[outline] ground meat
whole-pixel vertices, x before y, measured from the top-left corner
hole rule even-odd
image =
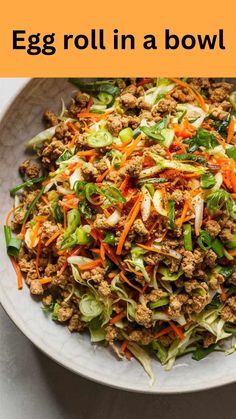
[[[59,266],[58,268],[58,264],[53,264],[49,263],[46,268],[44,273],[46,277],[49,277],[56,274],[58,270]]]
[[[73,308],[64,306],[60,306],[58,309],[57,314],[57,320],[60,322],[64,322],[70,319],[73,313]]]
[[[194,97],[192,93],[187,89],[186,88],[177,86],[177,87],[173,88],[175,89],[170,93],[170,96],[177,100],[176,101],[181,103],[192,102],[194,101]]]
[[[162,298],[167,296],[168,294],[167,292],[160,289],[154,289],[156,290],[152,290],[149,294],[145,295],[145,301],[148,302],[150,301],[151,302],[157,301]]]
[[[184,309],[188,314],[196,313],[200,313],[204,308],[210,301],[210,297],[209,294],[206,294],[206,296],[195,295],[188,299],[187,303]]]
[[[149,252],[151,253],[148,253],[144,256],[144,260],[146,264],[153,266],[156,266],[162,259],[163,261],[163,255],[159,254],[156,253],[156,254]]]
[[[78,92],[78,94],[77,92],[74,98],[77,105],[82,109],[86,107],[89,100],[89,95],[85,93]]]
[[[114,341],[117,337],[117,331],[115,327],[116,326],[110,325],[108,325],[105,330],[106,330],[106,338],[105,336],[106,341],[110,342],[109,343]]]
[[[143,222],[140,218],[139,218],[135,220],[132,228],[132,232],[133,230],[137,235],[142,237],[143,238],[148,239],[149,235],[149,232],[145,226]]]
[[[45,307],[49,307],[51,306],[53,302],[53,298],[51,294],[49,294],[42,298],[42,302]]]
[[[122,129],[128,126],[128,121],[124,122],[121,115],[110,115],[107,119],[107,128],[111,133],[112,135],[117,136]]]
[[[147,102],[145,101],[143,97],[140,97],[137,101],[137,107],[144,110],[149,110],[151,109],[151,105]]]
[[[102,280],[99,285],[98,287],[98,291],[101,296],[103,297],[107,297],[111,294],[111,290],[107,281],[103,280]]]
[[[230,228],[223,228],[220,233],[219,235],[220,239],[224,242],[227,242],[232,241],[233,237],[233,235]]]
[[[53,222],[46,220],[48,221],[44,221],[44,223],[42,225],[42,239],[43,241],[47,241],[50,237],[58,231],[58,227],[57,225],[52,223]]]
[[[40,172],[40,168],[37,165],[33,163],[29,160],[25,160],[19,167],[19,170],[22,176],[26,176],[30,178],[36,178],[38,177]]]
[[[52,215],[52,211],[51,210],[50,204],[46,205],[45,204],[44,202],[37,202],[36,207],[38,211],[38,216],[50,217]]]
[[[53,140],[40,151],[42,158],[42,163],[45,165],[51,167],[49,166],[56,161],[61,155],[64,151],[66,147],[65,146],[61,141],[54,138]]]
[[[105,273],[105,269],[101,267],[97,267],[95,268],[91,269],[93,270],[85,271],[81,272],[81,278],[86,281],[90,279],[97,283],[100,283],[103,279],[104,281]]]
[[[160,100],[159,101],[156,105],[153,106],[152,110],[152,114],[154,117],[158,115],[159,114],[163,115],[162,116],[168,113],[169,114],[174,114],[176,109],[177,103],[174,99],[171,98],[167,99],[168,98],[164,99],[164,98]]]
[[[136,310],[135,317],[135,321],[139,324],[147,328],[151,327],[152,323],[152,311],[147,307],[141,304],[138,304]]]
[[[216,335],[215,337],[212,333],[208,332],[205,332],[207,333],[204,333],[203,340],[203,346],[204,348],[208,348],[210,346],[215,343],[216,339]]]
[[[196,280],[191,280],[189,281],[185,281],[184,284],[185,291],[189,294],[190,294],[194,291],[199,290],[199,293],[202,290],[208,292],[208,285],[204,282],[199,282]]]
[[[128,126],[129,126],[134,129],[138,127],[140,124],[140,117],[131,115],[126,116],[125,118],[125,115],[122,119],[123,123],[126,124],[127,122]]]
[[[79,332],[83,330],[84,328],[84,326],[81,320],[80,319],[78,314],[73,314],[70,319],[69,322],[68,328],[70,331],[71,332]]]
[[[22,195],[22,196],[24,203],[26,206],[27,207],[29,206],[39,192],[39,190],[34,190],[36,191],[28,192],[24,191]]]
[[[83,164],[83,165],[81,169],[82,174],[84,178],[87,182],[93,182],[95,180],[99,173],[97,169],[93,164],[88,162],[88,163]]]
[[[201,252],[198,250],[194,250],[194,252],[186,251],[183,252],[183,258],[181,264],[182,269],[186,277],[190,278],[192,277],[197,266],[198,265],[203,262],[203,257],[202,252]]]
[[[129,335],[129,340],[133,342],[136,342],[141,345],[148,345],[154,340],[154,336],[151,330],[143,329],[141,330],[136,330],[132,331]]]
[[[164,348],[168,348],[173,342],[176,338],[176,335],[172,332],[171,331],[168,335],[164,335],[159,338],[159,341]]]
[[[63,140],[64,143],[68,143],[68,141],[70,141],[74,135],[74,133],[70,131],[69,126],[64,122],[62,122],[56,127],[55,134],[56,139],[61,140]]]
[[[44,112],[43,117],[47,124],[47,125],[51,127],[52,126],[56,126],[59,122],[59,121],[57,117],[54,113],[55,112],[53,112],[49,110],[48,110]]]
[[[35,279],[30,282],[30,292],[34,295],[42,295],[44,291],[43,288],[43,287],[40,282],[40,280]]]
[[[127,109],[131,109],[136,107],[137,105],[137,99],[133,94],[129,93],[122,93],[122,94],[119,99],[120,105],[125,108]]]
[[[94,228],[104,230],[113,228],[107,223],[107,218],[102,214],[97,214],[93,224]]]
[[[129,86],[125,87],[123,91],[122,90],[122,95],[129,93],[129,94],[136,95],[137,91],[137,88],[135,84],[130,84]]]
[[[217,256],[215,252],[211,249],[207,251],[204,259],[205,264],[211,268],[214,268],[216,264]]]
[[[210,220],[206,222],[205,227],[206,231],[214,238],[219,235],[220,231],[221,231],[221,227],[217,221],[214,220]]]
[[[236,285],[236,272],[234,272],[230,277],[228,281],[229,281],[230,284]]]
[[[154,120],[153,119],[153,117],[151,112],[146,110],[141,110],[140,114],[139,115],[140,121],[143,121],[141,120],[146,119],[148,121]]]
[[[94,163],[94,167],[100,172],[98,173],[102,173],[105,172],[108,168],[107,156],[106,158],[105,156],[98,161],[100,162]]]
[[[124,167],[125,174],[135,178],[138,177],[142,169],[143,161],[143,157],[139,156],[136,156],[127,162],[125,168]]]
[[[170,301],[168,309],[168,315],[172,318],[174,319],[178,317],[182,314],[182,306],[187,302],[188,298],[187,294],[182,293],[180,294],[171,294],[170,297]]]
[[[188,200],[190,196],[188,191],[183,191],[179,189],[177,189],[173,191],[170,197],[177,203],[179,203],[185,200]]]
[[[224,120],[229,114],[230,113],[226,111],[221,107],[223,106],[217,106],[219,107],[215,107],[211,109],[211,115],[214,115],[212,116],[221,120]]]
[[[228,298],[225,305],[221,311],[221,315],[222,319],[228,322],[235,323],[236,321],[236,296],[231,296],[233,297]]]
[[[14,222],[16,224],[23,224],[24,219],[26,214],[26,208],[18,208],[14,213],[13,223]]]
[[[35,271],[35,261],[34,259],[28,260],[26,256],[22,257],[23,256],[19,255],[19,265],[22,272]]]
[[[220,285],[224,283],[224,279],[223,275],[222,275],[215,271],[216,272],[213,272],[209,281],[209,285],[212,290],[218,290]]]
[[[216,82],[218,83],[213,83],[209,89],[209,97],[212,103],[219,103],[227,99],[228,99],[230,90],[231,90],[232,86],[230,83],[224,82]]]

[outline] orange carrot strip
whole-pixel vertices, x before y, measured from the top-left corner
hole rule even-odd
[[[89,118],[97,120],[107,119],[106,118],[109,113],[108,112],[104,114],[100,114],[89,112],[82,112],[77,114],[77,117],[82,118]]]
[[[50,277],[43,277],[45,278],[41,278],[40,281],[41,285],[47,284],[52,282],[52,278]]]
[[[136,148],[138,143],[139,143],[142,137],[142,134],[140,134],[131,144],[126,150],[121,160],[121,165],[122,167],[125,163],[127,159],[133,152]]]
[[[131,352],[127,349],[126,348],[125,355],[128,361],[130,361],[131,360],[133,356]]]
[[[31,246],[32,247],[34,247],[34,244],[37,238],[38,234],[41,224],[41,222],[39,221],[37,221],[33,229],[33,231],[30,238]]]
[[[187,212],[189,209],[189,204],[187,200],[186,200],[184,204],[184,205],[181,216],[180,218],[176,220],[176,225],[181,226],[182,226],[182,225],[187,214]]]
[[[14,269],[17,275],[17,281],[18,289],[22,289],[23,287],[23,280],[21,270],[18,263],[17,262],[14,258],[15,257],[10,256],[10,259]]]
[[[205,111],[206,111],[206,106],[205,102],[203,98],[200,94],[200,93],[194,91],[187,83],[180,80],[176,78],[168,78],[171,80],[175,83],[185,88],[191,92],[199,104],[201,108]]]
[[[91,262],[89,262],[85,264],[79,264],[78,267],[80,270],[90,270],[98,266],[102,263],[102,259],[100,259],[102,258],[95,260]]]
[[[79,151],[78,150],[77,155],[80,156],[90,156],[97,155],[97,153],[95,149],[89,149],[91,150]]]
[[[113,263],[119,267],[121,267],[121,264],[119,260],[116,256],[113,250],[109,244],[105,243],[103,243],[103,246],[107,255],[113,262]]]
[[[66,230],[67,226],[67,211],[64,205],[63,208],[63,212],[64,220],[63,227],[64,225],[64,230]]]
[[[13,207],[8,213],[6,217],[5,223],[8,227],[9,223],[9,220],[11,216],[15,211],[16,210],[22,206],[22,204],[18,205],[17,207]]]
[[[232,256],[236,256],[236,250],[232,250],[232,251],[227,252]]]
[[[181,327],[177,327],[172,321],[170,321],[168,322],[175,333],[179,338],[181,340],[185,339],[184,338],[184,336],[183,331]]]
[[[40,234],[38,243],[37,247],[36,258],[35,263],[36,267],[36,271],[38,278],[40,278],[39,265],[39,259],[41,250],[42,238],[41,234]]]
[[[131,227],[137,216],[140,210],[142,198],[143,198],[143,194],[141,193],[140,193],[136,201],[127,218],[126,224],[122,233],[120,237],[118,245],[116,254],[119,255],[121,254],[124,243],[127,236]]]
[[[100,248],[100,254],[103,266],[105,267],[106,266],[105,255],[105,249],[102,242],[101,241]]]
[[[58,231],[56,232],[49,238],[45,244],[46,247],[50,245],[61,233],[62,232]]]
[[[99,175],[96,180],[97,183],[102,182],[109,172],[113,170],[113,166],[112,166],[106,170],[104,170],[106,171],[102,173],[104,174]]]
[[[47,206],[49,203],[49,201],[46,195],[42,195],[41,198],[41,199]]]
[[[227,140],[226,140],[228,144],[230,143],[234,135],[235,121],[233,117],[231,117],[230,124],[229,122],[227,136]]]
[[[89,113],[91,107],[93,103],[93,98],[91,95],[89,98],[88,104],[87,102],[86,113]]]
[[[127,145],[131,143],[132,139],[132,136],[131,138],[121,144],[113,144],[112,147],[117,150],[120,151],[118,150],[123,150]]]
[[[227,295],[222,284],[221,284],[220,288],[221,286],[221,291],[220,298],[222,302],[226,301],[227,297]]]
[[[124,312],[122,312],[116,315],[110,320],[110,324],[114,324],[123,319],[126,315],[126,313]]]
[[[123,272],[122,270],[120,273],[120,277],[122,281],[127,283],[129,286],[133,288],[140,293],[143,293],[143,289],[142,289],[135,285],[130,282]]]
[[[167,334],[173,330],[171,326],[170,326],[168,327],[167,327],[160,331],[156,333],[155,338],[157,339],[162,336],[166,334]]]
[[[123,181],[120,186],[120,190],[122,194],[124,193],[128,185],[130,178],[131,177],[127,175]]]
[[[123,354],[125,353],[128,343],[128,341],[126,340],[124,340],[120,348],[120,353]]]

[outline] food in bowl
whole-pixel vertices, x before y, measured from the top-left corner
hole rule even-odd
[[[45,313],[58,323],[67,324],[71,332],[89,332],[93,343],[100,342],[109,345],[120,358],[137,357],[153,380],[148,357],[153,355],[169,370],[177,357],[191,352],[194,360],[200,360],[213,351],[221,350],[230,353],[235,350],[236,296],[236,275],[235,266],[236,244],[236,180],[235,93],[230,83],[201,79],[118,79],[83,82],[78,79],[71,80],[79,89],[68,108],[64,105],[59,117],[49,110],[44,115],[48,127],[29,141],[28,146],[34,149],[39,158],[23,161],[19,169],[24,181],[10,190],[16,202],[6,218],[5,233],[7,250],[17,274],[19,289],[23,286],[22,272],[32,294],[41,299]]]

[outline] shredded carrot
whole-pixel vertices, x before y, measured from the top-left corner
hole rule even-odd
[[[132,136],[131,138],[121,144],[113,144],[112,147],[117,150],[120,151],[118,150],[123,150],[126,146],[130,144],[132,140]]]
[[[123,271],[120,272],[120,277],[122,281],[127,283],[129,286],[133,288],[140,293],[143,293],[143,289],[142,289],[130,282],[126,276],[125,275]]]
[[[41,278],[40,281],[41,285],[47,284],[52,282],[52,278],[50,277],[43,277],[45,278]]]
[[[106,171],[102,173],[104,174],[99,175],[96,180],[97,183],[102,182],[107,175],[107,174],[111,172],[114,168],[112,165],[111,167],[106,170],[104,170]]]
[[[99,114],[90,112],[82,112],[77,114],[77,117],[82,118],[90,118],[95,120],[99,120],[106,119],[107,115],[109,114],[108,112],[103,114]]]
[[[13,207],[8,213],[5,220],[5,223],[8,227],[9,223],[9,220],[11,216],[16,210],[22,206],[22,204],[18,205],[17,207]]]
[[[19,240],[23,240],[25,235],[26,229],[26,223],[23,223],[21,229],[20,233],[17,235],[17,237]]]
[[[120,190],[122,194],[126,193],[126,191],[130,178],[131,177],[127,175],[123,181],[120,186]]]
[[[153,83],[153,79],[151,78],[145,78],[141,80],[136,83],[136,86],[142,86],[146,84]]]
[[[136,149],[137,145],[140,141],[142,137],[142,134],[140,134],[131,144],[126,150],[121,160],[121,166],[123,166],[128,158],[133,152]]]
[[[124,340],[120,348],[120,353],[123,354],[125,353],[128,343],[128,341],[126,340]]]
[[[234,136],[235,121],[233,116],[232,118],[231,116],[230,124],[229,122],[227,136],[227,140],[226,140],[228,144],[229,144]]]
[[[127,314],[123,311],[121,312],[116,315],[110,320],[110,324],[114,324],[123,319],[126,315]]]
[[[201,95],[200,93],[196,92],[185,82],[176,78],[168,78],[171,80],[175,83],[185,88],[190,91],[195,98],[197,102],[198,102],[200,106],[203,110],[204,111],[206,111],[206,105],[204,99]]]
[[[133,356],[131,352],[127,349],[126,348],[125,355],[128,361],[130,361],[131,360]]]
[[[17,275],[17,283],[18,289],[22,289],[23,287],[23,280],[21,270],[19,265],[15,259],[14,257],[10,256],[10,259],[14,269]]]
[[[176,226],[177,224],[180,228],[181,227],[183,223],[189,209],[189,204],[187,200],[186,200],[184,204],[184,205],[181,216],[180,218],[176,220]]]
[[[105,255],[105,249],[103,245],[103,242],[101,242],[100,247],[100,254],[103,266],[105,267],[106,266]]]
[[[73,137],[71,141],[69,142],[67,146],[68,146],[69,149],[72,149],[75,145],[76,140],[78,136],[78,135],[77,131],[76,133]]]
[[[227,252],[232,256],[236,256],[236,250],[232,250],[232,251]]]
[[[112,248],[109,244],[105,243],[103,243],[103,246],[107,255],[111,260],[113,263],[119,267],[121,267],[121,264],[119,260],[116,256]]]
[[[49,238],[45,244],[46,247],[50,245],[61,233],[62,232],[58,231],[56,232]]]
[[[30,243],[31,247],[34,247],[35,242],[37,238],[38,234],[41,224],[41,222],[39,221],[37,221],[33,229],[30,239]]]
[[[91,95],[89,98],[88,104],[87,102],[86,113],[89,113],[90,111],[90,109],[93,103],[93,98]]]
[[[67,267],[68,266],[68,262],[66,261],[62,266],[60,270],[58,271],[57,272],[57,276],[61,276]]]
[[[177,327],[172,321],[170,321],[168,322],[175,333],[179,338],[181,340],[185,339],[184,338],[184,336],[183,331],[181,327]]]
[[[117,248],[117,255],[120,255],[122,251],[123,246],[126,238],[128,234],[130,229],[134,222],[140,210],[141,204],[141,202],[143,198],[143,194],[141,193],[140,192],[136,201],[127,218],[125,227],[120,237]]]
[[[79,151],[78,150],[77,155],[80,156],[92,156],[97,155],[97,153],[95,149],[89,149],[91,150]]]
[[[39,261],[41,249],[42,239],[42,237],[40,233],[38,244],[37,247],[36,258],[35,265],[36,269],[37,277],[40,278],[39,265]]]
[[[168,327],[167,327],[160,331],[156,333],[155,338],[157,339],[162,336],[166,334],[167,334],[173,330],[171,326],[170,326]]]
[[[126,263],[128,267],[128,268],[127,270],[135,274],[135,275],[143,277],[143,274],[140,272],[136,270],[131,266],[130,265],[127,261]]]
[[[221,283],[220,289],[221,287],[221,291],[220,298],[223,303],[227,298],[227,295],[222,284]]]
[[[158,253],[165,254],[165,253],[161,251],[162,250],[151,246],[140,244],[142,243],[137,243],[139,247],[144,248],[144,249]]]
[[[41,198],[41,199],[47,206],[49,203],[49,201],[46,195],[42,195]]]
[[[102,259],[100,258],[95,260],[94,261],[83,264],[79,264],[78,267],[79,269],[84,271],[85,270],[89,270],[93,269],[98,266],[102,264]]]

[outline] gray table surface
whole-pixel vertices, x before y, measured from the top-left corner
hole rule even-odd
[[[151,419],[155,418],[170,419],[232,419],[236,418],[235,409],[236,384],[222,387],[213,390],[183,395],[179,394],[162,396],[144,395],[115,390],[86,380],[68,371],[45,356],[21,333],[9,319],[0,305],[0,419],[111,419]],[[17,79],[8,80],[0,79],[0,113],[7,100],[22,83]]]

